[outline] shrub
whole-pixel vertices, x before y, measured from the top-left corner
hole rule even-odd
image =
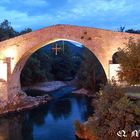
[[[140,106],[140,102],[136,102],[132,101],[125,95],[123,93],[119,87],[107,85],[103,90],[101,95],[100,93],[99,101],[98,99],[95,104],[93,101],[93,103],[96,109],[95,108],[95,112],[92,117],[89,118],[85,126],[89,129],[86,130],[90,129],[93,135],[97,137],[97,140],[110,140],[108,139],[118,140],[117,132],[121,130],[125,130],[127,134],[131,134],[132,131],[136,129],[140,130],[140,119],[139,121],[140,116],[140,112],[139,108]],[[129,136],[125,139],[130,139],[130,135],[127,135]]]

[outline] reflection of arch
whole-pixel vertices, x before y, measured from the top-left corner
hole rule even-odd
[[[119,64],[118,60],[119,61],[118,59],[119,57],[119,52],[115,52],[112,56],[112,63],[115,64]]]

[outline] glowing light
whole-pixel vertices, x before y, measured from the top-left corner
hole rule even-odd
[[[5,58],[11,58],[11,72],[13,72],[15,65],[17,54],[16,48],[17,46],[16,45],[12,45],[11,47],[5,50],[4,54]]]
[[[16,53],[14,49],[9,49],[5,51],[5,57],[8,57],[13,58],[14,57]]]

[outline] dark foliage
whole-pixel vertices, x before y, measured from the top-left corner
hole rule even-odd
[[[8,20],[4,20],[0,25],[0,41],[4,41],[4,40],[8,39],[21,35],[32,31],[32,29],[28,28],[19,32],[18,32],[12,27],[10,22]]]
[[[49,81],[56,80],[65,81],[74,79],[77,72],[80,67],[82,60],[80,55],[79,54],[75,55],[73,55],[71,51],[67,45],[64,45],[64,52],[62,51],[59,52],[58,55],[55,55],[55,53],[49,50],[42,48],[37,51],[30,57],[21,73],[21,82],[22,86],[28,85],[44,81]],[[62,50],[62,46],[57,46],[60,47]],[[53,43],[52,45],[54,45]]]
[[[119,54],[118,52],[119,58],[118,56],[118,61],[121,66],[120,68],[121,68],[119,72],[118,73],[119,77],[121,81],[125,81],[130,85],[140,84],[140,55],[139,57],[140,53],[140,41],[135,42],[131,37],[129,41],[127,45],[126,43],[126,48],[124,49],[119,49]]]
[[[106,82],[106,78],[105,73],[100,63],[96,57],[95,55],[86,48],[84,48],[83,60],[80,68],[77,74],[77,80],[78,86],[83,87],[89,90],[95,90],[95,86],[98,90],[100,85],[101,84],[105,84]]]
[[[129,30],[125,30],[125,32],[130,33],[140,34],[140,30],[128,29]]]
[[[139,109],[140,105],[139,101],[136,102],[132,101],[126,96],[124,94],[119,87],[108,85],[107,85],[101,93],[100,91],[100,96],[96,103],[94,99],[93,102],[94,108],[96,105],[95,112],[92,117],[89,118],[87,122],[83,127],[83,129],[81,127],[83,126],[78,124],[79,127],[80,125],[80,131],[82,131],[84,128],[86,131],[87,135],[92,135],[98,140],[117,140],[121,139],[117,136],[117,132],[121,130],[125,130],[127,135],[127,138],[124,139],[129,140],[131,140],[131,132],[136,129],[137,130],[139,130],[140,128],[140,119],[139,121],[140,115],[140,111]]]

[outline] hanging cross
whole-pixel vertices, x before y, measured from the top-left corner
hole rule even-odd
[[[52,49],[55,53],[56,56],[58,53],[59,50],[60,52],[61,48],[57,47],[57,43],[56,46],[53,48]]]

